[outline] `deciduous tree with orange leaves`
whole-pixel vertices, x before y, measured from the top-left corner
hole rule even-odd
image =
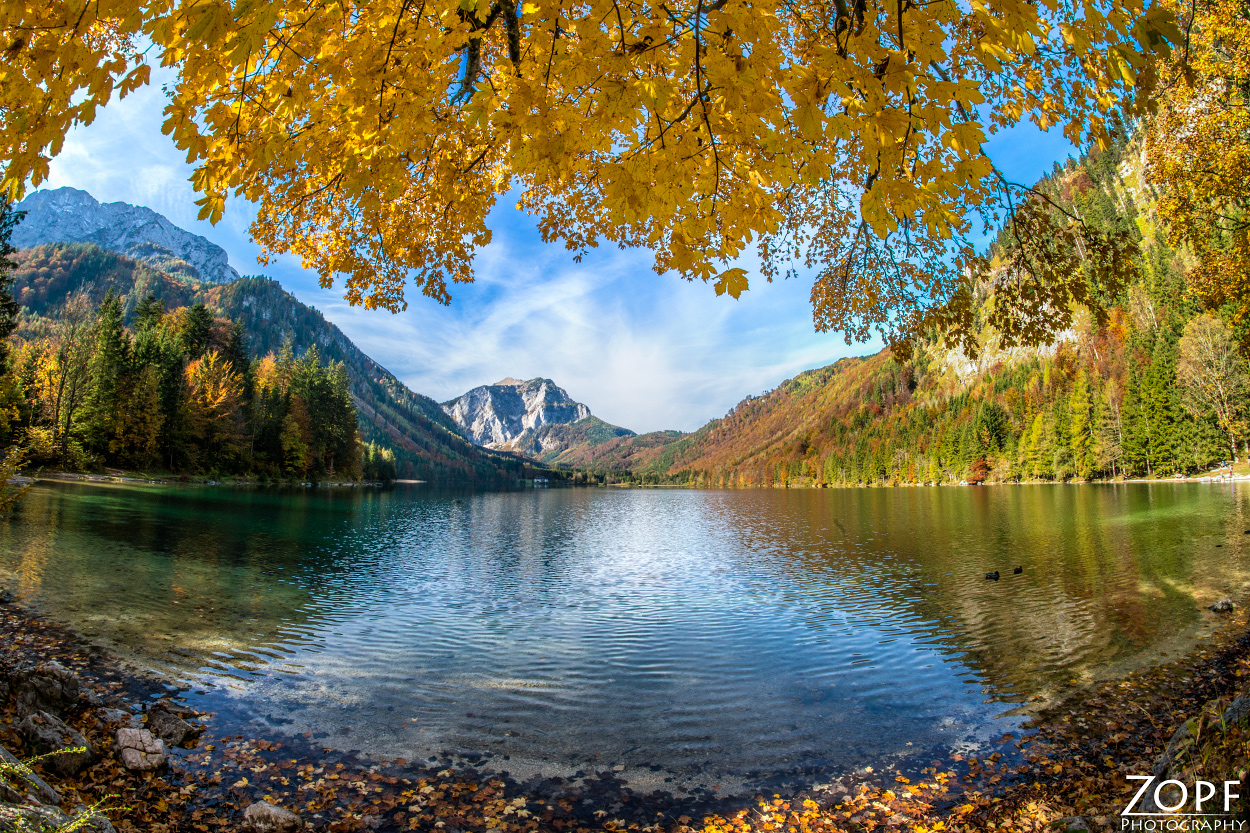
[[[1250,348],[1250,5],[1243,0],[1195,0],[1179,10],[1184,35],[1171,60],[1164,63],[1158,115],[1151,119],[1146,132],[1147,178],[1160,189],[1158,212],[1167,225],[1172,246],[1188,245],[1198,261],[1188,276],[1191,288],[1209,309],[1229,306],[1228,315],[1241,337],[1243,348]]]
[[[409,287],[446,303],[451,282],[472,280],[474,252],[491,239],[486,216],[502,195],[536,216],[542,236],[580,254],[602,243],[649,248],[657,270],[707,282],[735,298],[748,287],[747,262],[765,279],[811,271],[816,327],[844,329],[850,338],[900,338],[930,319],[967,327],[957,292],[977,258],[974,242],[982,223],[1009,222],[1036,197],[1002,177],[983,149],[990,134],[1025,122],[1061,130],[1078,146],[1100,139],[1112,118],[1153,83],[1152,56],[1178,37],[1171,11],[1144,0],[371,0],[16,0],[0,8],[0,152],[8,198],[43,180],[71,125],[90,121],[101,105],[146,83],[153,63],[174,68],[164,128],[193,164],[203,218],[218,220],[231,193],[254,202],[259,210],[251,231],[267,254],[294,252],[329,285],[341,275],[351,302],[398,311]],[[1078,290],[1055,293],[1043,284],[1071,276],[1026,262],[1002,302],[1031,312],[1071,300],[1097,304]],[[1089,234],[1076,218],[1045,219],[1032,209],[1018,227],[1024,235]]]

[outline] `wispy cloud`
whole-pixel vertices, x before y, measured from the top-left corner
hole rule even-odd
[[[506,376],[552,378],[603,419],[639,431],[675,428],[689,431],[722,414],[748,394],[757,394],[802,371],[879,348],[877,344],[847,346],[840,335],[813,332],[806,281],[755,282],[739,301],[715,296],[710,286],[654,274],[647,252],[595,249],[579,264],[562,246],[543,244],[532,220],[503,199],[490,218],[495,240],[477,256],[477,283],[453,287],[450,307],[413,294],[408,311],[397,315],[349,307],[336,289],[326,290],[291,257],[263,270],[304,302],[317,307],[364,350],[417,391],[442,400]],[[254,211],[244,201],[230,200],[224,220],[215,227],[197,220],[189,164],[160,130],[164,95],[153,85],[102,109],[95,124],[72,131],[63,153],[54,162],[48,187],[67,185],[87,190],[100,200],[146,205],[224,247],[242,274],[261,273],[255,259],[259,250],[246,235]],[[1018,134],[997,138],[1014,176],[1030,181],[1071,150],[1065,144]]]

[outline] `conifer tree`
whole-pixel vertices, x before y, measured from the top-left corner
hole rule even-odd
[[[1082,369],[1078,373],[1075,380],[1072,394],[1069,400],[1070,418],[1069,441],[1075,472],[1080,479],[1088,479],[1094,466],[1094,410],[1091,392],[1086,372]]]
[[[121,461],[139,468],[146,468],[156,464],[160,458],[159,451],[160,432],[164,421],[161,404],[160,378],[157,365],[146,364],[130,377],[130,384],[124,395],[124,405],[118,420],[118,455]]]
[[[90,364],[88,393],[84,404],[85,416],[83,426],[88,444],[94,450],[101,453],[108,451],[115,445],[119,419],[122,411],[131,350],[130,338],[123,324],[123,314],[120,300],[111,287],[98,310],[94,334],[94,352]]]
[[[136,333],[148,330],[159,325],[165,314],[165,303],[152,294],[148,294],[134,309],[134,325]]]
[[[1053,450],[1050,440],[1045,412],[1038,412],[1034,417],[1030,426],[1027,453],[1028,471],[1030,476],[1034,478],[1048,478],[1053,472]]]
[[[1176,467],[1176,450],[1174,446],[1174,428],[1179,404],[1175,385],[1177,356],[1175,335],[1170,328],[1163,328],[1155,340],[1154,350],[1142,384],[1142,413],[1145,425],[1148,454],[1154,474],[1170,474]]]
[[[197,303],[188,309],[180,335],[181,345],[190,362],[200,358],[208,348],[212,332],[213,318],[212,314],[203,303]]]

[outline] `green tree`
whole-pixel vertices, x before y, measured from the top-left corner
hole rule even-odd
[[[1151,474],[1153,470],[1151,456],[1149,413],[1143,408],[1141,392],[1142,384],[1140,370],[1134,365],[1129,368],[1125,394],[1120,412],[1122,429],[1121,458],[1127,474]]]
[[[150,293],[136,307],[134,313],[134,324],[136,332],[141,332],[159,326],[165,314],[165,303]]]
[[[94,333],[94,350],[89,369],[89,386],[84,405],[84,431],[89,447],[98,452],[106,452],[114,445],[123,404],[130,359],[131,341],[123,323],[123,314],[120,300],[111,287],[98,310]]]
[[[1073,463],[1077,476],[1083,479],[1088,479],[1095,465],[1094,449],[1095,445],[1095,432],[1093,394],[1090,388],[1086,372],[1082,369],[1078,372],[1068,404],[1070,412],[1069,440]]]
[[[1246,396],[1250,386],[1244,359],[1240,356],[1229,329],[1221,319],[1209,314],[1203,314],[1190,320],[1179,343],[1176,367],[1176,379],[1181,391],[1182,404],[1194,418],[1212,422],[1225,436],[1230,460],[1237,460],[1237,442],[1246,432]]]
[[[1051,431],[1045,412],[1039,412],[1034,416],[1029,430],[1026,455],[1027,467],[1028,474],[1034,478],[1048,478],[1053,475],[1054,457],[1054,451],[1051,436]]]
[[[283,457],[283,471],[289,477],[302,477],[308,470],[310,462],[309,436],[310,432],[308,415],[301,399],[297,395],[291,399],[289,412],[282,418],[280,438]]]
[[[129,387],[124,394],[124,406],[118,420],[116,453],[121,461],[136,467],[145,468],[152,466],[160,459],[160,443],[161,429],[165,418],[162,410],[159,367],[149,363],[131,375]]]
[[[1145,423],[1148,457],[1153,473],[1166,474],[1176,469],[1176,456],[1174,431],[1179,403],[1175,381],[1177,352],[1175,334],[1168,328],[1163,328],[1156,339],[1150,363],[1143,378],[1141,401],[1142,417]]]
[[[94,354],[94,329],[92,325],[94,315],[89,300],[84,293],[70,297],[55,325],[49,372],[48,387],[54,443],[59,444],[59,457],[62,467],[70,464],[70,446],[77,426],[76,421],[90,385],[92,358]]]
[[[187,309],[185,317],[182,322],[182,328],[179,334],[181,346],[189,361],[193,361],[200,358],[208,348],[211,340],[213,321],[212,314],[203,303],[197,303]]]

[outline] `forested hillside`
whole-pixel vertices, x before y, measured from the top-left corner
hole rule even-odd
[[[944,346],[935,331],[922,339],[911,360],[900,363],[888,351],[806,372],[760,397],[748,397],[725,416],[688,435],[625,438],[595,446],[579,464],[606,469],[629,469],[636,478],[730,485],[903,483],[1055,480],[1166,476],[1199,472],[1246,451],[1244,433],[1248,388],[1242,355],[1250,343],[1250,323],[1232,329],[1236,300],[1204,309],[1186,282],[1191,257],[1170,247],[1155,215],[1152,191],[1143,183],[1139,145],[1124,138],[1110,149],[1058,167],[1036,187],[1038,192],[1098,231],[1123,231],[1133,243],[1133,260],[1108,303],[1109,315],[1104,323],[1084,314],[1052,345],[1032,350],[1002,348],[980,295],[976,307],[981,336],[976,359]],[[1014,244],[1006,236],[997,242],[995,264],[1002,267]],[[991,280],[1010,280],[1002,268]]]
[[[395,461],[389,449],[359,445],[347,374],[341,362],[323,365],[315,348],[297,359],[288,345],[279,353],[251,361],[243,328],[227,319],[216,319],[202,303],[166,310],[163,302],[150,295],[135,309],[131,326],[125,326],[120,299],[110,291],[95,309],[83,295],[70,297],[46,335],[20,339],[12,353],[5,388],[5,435],[21,437],[31,465],[81,469],[103,466],[218,475],[243,474],[274,478],[393,479]]]
[[[512,482],[523,473],[524,461],[517,457],[478,448],[463,438],[436,402],[413,392],[356,348],[336,326],[283,290],[277,282],[256,276],[218,286],[173,275],[91,244],[47,244],[14,254],[13,293],[21,308],[18,336],[25,339],[55,339],[63,328],[67,305],[73,298],[94,311],[111,292],[115,296],[122,323],[133,327],[142,302],[150,296],[170,310],[202,303],[211,314],[239,324],[252,359],[280,353],[288,339],[291,356],[297,359],[313,351],[319,362],[342,364],[352,403],[358,413],[358,429],[362,442],[394,450],[398,477],[470,484]]]

